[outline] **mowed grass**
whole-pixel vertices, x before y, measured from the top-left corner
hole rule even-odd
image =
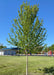
[[[25,75],[26,73],[26,56],[0,56],[0,75]],[[44,68],[49,68],[54,67],[54,57],[50,57],[40,56],[28,56],[28,72],[29,74],[27,75],[37,75],[38,72],[40,74],[38,75],[42,75],[43,72],[44,74]]]

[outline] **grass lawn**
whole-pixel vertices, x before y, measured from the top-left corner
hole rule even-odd
[[[0,75],[25,75],[26,69],[26,56],[0,56]],[[44,73],[51,73],[49,72],[53,73],[54,72],[54,57],[50,57],[40,56],[29,56],[28,59],[29,63],[28,64],[28,70],[29,74],[27,75],[42,75]],[[53,74],[53,75],[54,75],[54,74]]]

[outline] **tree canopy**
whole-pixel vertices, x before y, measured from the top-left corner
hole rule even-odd
[[[33,49],[34,53],[37,49],[38,51],[39,49],[41,52],[42,48],[41,49],[41,50],[40,49],[40,47],[44,46],[43,45],[44,43],[45,38],[46,40],[46,30],[43,25],[43,20],[39,20],[38,16],[37,15],[37,14],[39,10],[38,5],[31,6],[26,2],[27,3],[23,3],[20,7],[20,10],[18,10],[18,14],[17,18],[14,19],[13,22],[11,30],[11,33],[9,33],[9,39],[7,39],[8,43],[12,44],[13,45],[21,48],[28,51],[29,49],[30,53]]]

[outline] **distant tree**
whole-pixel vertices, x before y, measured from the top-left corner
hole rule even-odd
[[[5,48],[7,47],[2,45],[4,44],[0,44],[0,49]]]
[[[47,48],[49,48],[49,50],[54,51],[54,44],[53,44]]]
[[[45,47],[44,51],[47,52],[50,50],[53,52],[54,52],[54,44],[50,45],[52,46],[46,47]]]
[[[43,26],[43,20],[39,20],[37,15],[38,11],[39,10],[38,5],[31,6],[28,4],[26,3],[28,2],[24,3],[20,6],[20,12],[18,9],[18,17],[14,19],[14,23],[12,25],[13,27],[11,29],[11,34],[9,34],[10,39],[8,40],[7,38],[8,43],[12,44],[13,45],[21,48],[24,49],[25,53],[26,51],[27,60],[26,58],[26,62],[28,65],[28,55],[27,55],[29,51],[35,50],[33,51],[37,50],[35,49],[42,46],[44,42],[44,41],[46,38],[45,39],[46,34],[46,30]],[[27,70],[28,72],[28,66],[27,64],[26,67],[26,75],[28,75]]]

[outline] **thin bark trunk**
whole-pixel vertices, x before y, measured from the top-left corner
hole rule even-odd
[[[28,75],[28,55],[26,51],[26,75]]]

